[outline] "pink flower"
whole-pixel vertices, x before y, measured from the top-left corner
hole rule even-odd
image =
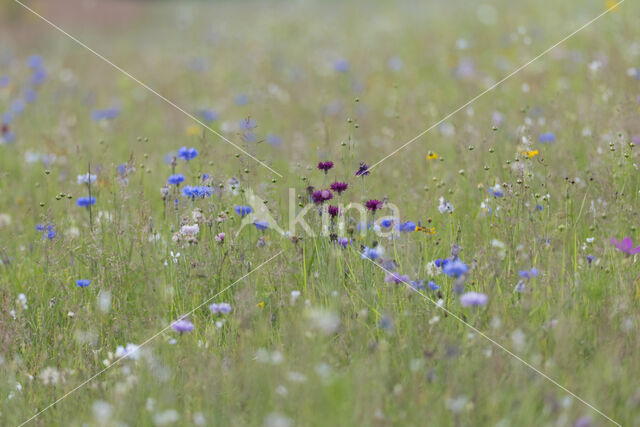
[[[614,238],[611,239],[611,243],[619,250],[626,254],[631,255],[635,254],[640,253],[640,246],[634,248],[633,245],[632,239],[628,237],[624,237],[621,242]]]

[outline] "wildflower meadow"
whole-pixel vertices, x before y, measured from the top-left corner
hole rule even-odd
[[[640,426],[640,6],[637,0],[505,1],[251,1],[5,0],[0,11],[0,426],[571,426]]]

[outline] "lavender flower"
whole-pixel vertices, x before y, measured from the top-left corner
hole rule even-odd
[[[446,275],[453,277],[459,277],[467,273],[469,269],[469,267],[461,261],[459,259],[455,259],[450,261],[443,265],[442,270]]]
[[[640,246],[634,248],[633,245],[632,239],[628,237],[624,237],[622,241],[618,241],[617,239],[613,238],[611,239],[611,243],[620,251],[628,255],[632,255],[635,254],[640,253]]]
[[[194,330],[194,326],[192,322],[186,319],[180,319],[174,322],[173,322],[171,326],[173,330],[180,333],[180,334],[193,331]]]
[[[209,306],[209,307],[212,313],[215,314],[229,314],[232,310],[232,306],[228,303],[214,303]]]
[[[468,292],[460,295],[460,301],[462,306],[467,307],[473,306],[475,307],[480,306],[484,306],[488,301],[488,296],[482,293],[472,292]]]

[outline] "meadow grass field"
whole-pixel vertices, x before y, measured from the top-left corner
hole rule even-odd
[[[58,426],[262,425],[267,426],[640,426],[640,288],[638,210],[640,191],[640,6],[636,0],[539,2],[527,1],[207,2],[45,1],[17,3],[12,0],[0,5],[0,426]]]

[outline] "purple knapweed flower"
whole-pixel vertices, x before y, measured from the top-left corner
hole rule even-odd
[[[370,174],[369,167],[366,163],[362,162],[361,161],[359,168],[355,173],[355,176],[366,176]]]
[[[336,192],[340,195],[343,192],[347,190],[348,186],[348,184],[344,182],[340,182],[336,181],[337,182],[332,183],[330,187],[331,189],[332,190]]]
[[[314,191],[312,194],[312,199],[315,204],[320,204],[324,202],[333,198],[333,197],[332,193],[328,190],[317,190],[319,191]]]
[[[367,201],[365,205],[368,210],[375,212],[383,207],[383,202],[380,201],[376,199],[372,199]]]
[[[324,171],[326,175],[327,174],[329,170],[333,168],[334,164],[332,161],[328,161],[324,162],[319,162],[317,166],[318,169]]]

